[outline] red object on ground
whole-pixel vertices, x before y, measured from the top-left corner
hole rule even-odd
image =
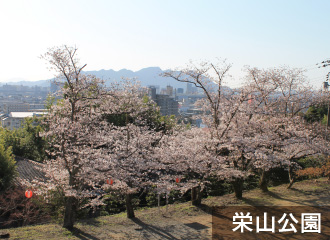
[[[108,184],[112,185],[113,183],[113,179],[109,179],[111,180],[107,179],[107,184]]]
[[[28,198],[31,198],[33,194],[34,193],[30,190],[28,190],[25,192],[25,196]]]
[[[176,183],[179,183],[180,182],[180,178],[176,178]]]

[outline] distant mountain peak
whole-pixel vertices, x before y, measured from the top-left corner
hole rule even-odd
[[[94,75],[99,78],[104,80],[106,85],[108,85],[112,82],[116,81],[119,82],[123,78],[136,78],[140,82],[142,86],[157,86],[157,88],[165,88],[169,85],[175,88],[182,88],[186,89],[187,83],[179,82],[171,78],[167,78],[160,75],[164,71],[160,67],[156,66],[151,66],[153,67],[148,67],[140,69],[141,70],[135,71],[129,70],[124,68],[118,71],[111,69],[107,70],[103,69],[96,71],[87,71],[83,73]],[[50,87],[50,82],[54,79],[47,79],[49,80],[34,81],[36,82],[31,81],[9,82],[6,83],[8,84],[15,85],[36,86]],[[2,85],[7,84],[3,82]]]
[[[178,82],[170,78],[166,78],[159,75],[164,71],[160,67],[156,66],[149,67],[143,68],[137,71],[134,71],[126,69],[125,68],[118,71],[115,71],[111,69],[107,70],[102,69],[98,71],[86,71],[86,73],[95,75],[97,77],[101,78],[105,81],[106,85],[113,81],[120,81],[122,77],[125,78],[136,78],[140,82],[142,86],[148,86],[155,85],[165,89],[167,85],[171,85],[175,88],[187,88],[185,83]]]

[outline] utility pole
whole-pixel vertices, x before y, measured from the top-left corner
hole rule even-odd
[[[326,128],[326,140],[328,140],[328,130],[330,123],[330,119],[329,115],[330,109],[330,102],[328,105],[327,119]]]

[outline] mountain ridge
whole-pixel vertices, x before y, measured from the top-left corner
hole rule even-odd
[[[151,67],[143,68],[137,71],[134,71],[123,68],[123,69],[116,71],[112,69],[104,70],[106,69],[87,71],[83,72],[86,74],[90,74],[94,75],[99,78],[104,80],[106,85],[108,85],[114,81],[119,81],[123,78],[136,78],[140,82],[142,86],[155,86],[161,88],[165,88],[168,84],[176,88],[182,88],[186,89],[186,83],[179,82],[173,79],[165,77],[160,76],[161,73],[164,72],[160,67],[155,67]],[[30,81],[26,81],[8,82],[0,83],[0,85],[16,85],[31,86],[35,86],[50,87],[50,82],[51,84],[52,79],[46,79],[48,80]]]

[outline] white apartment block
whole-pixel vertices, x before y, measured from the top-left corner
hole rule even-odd
[[[25,118],[30,117],[35,117],[33,116],[39,117],[47,113],[45,112],[11,112],[11,113],[4,115],[0,116],[1,124],[2,127],[5,128],[12,130],[15,129],[22,127],[22,126],[24,123]]]
[[[35,112],[44,111],[45,107],[45,104],[26,103],[3,103],[1,106],[2,111],[7,114],[11,113],[12,112]]]
[[[30,108],[30,105],[27,103],[13,103],[9,104],[4,104],[3,109],[4,112],[8,114],[12,112],[28,112]]]

